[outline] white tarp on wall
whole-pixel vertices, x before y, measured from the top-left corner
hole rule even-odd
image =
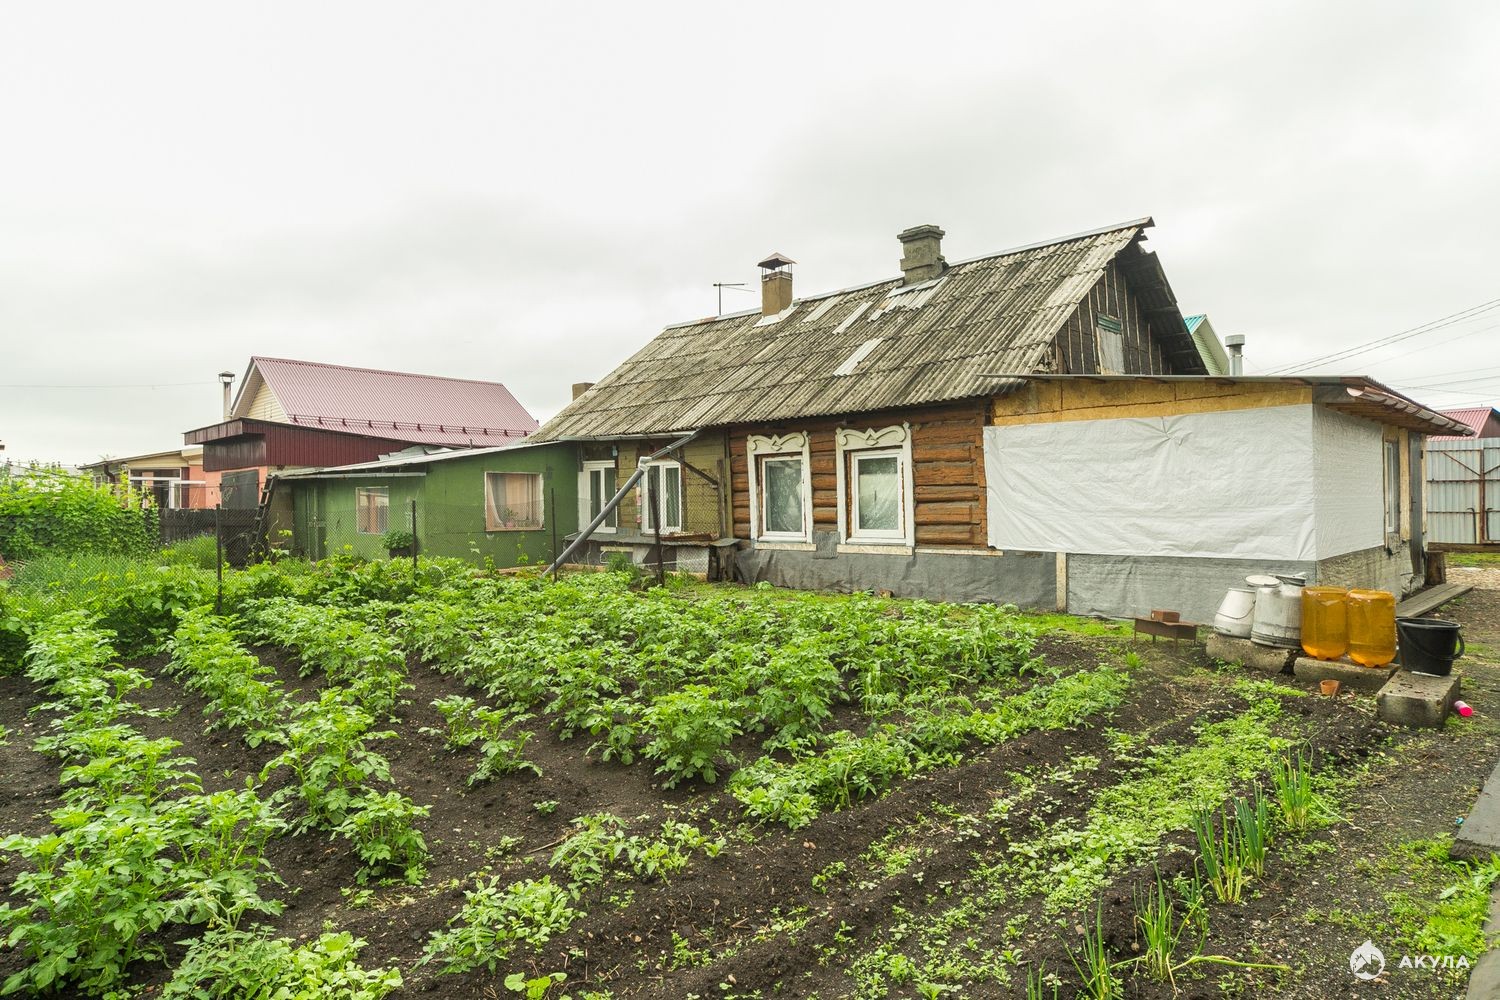
[[[1311,404],[1158,417],[1070,421],[984,428],[989,544],[1000,549],[1111,555],[1172,556],[1288,560],[1316,560],[1313,408]]]
[[[1384,522],[1383,431],[1376,423],[1317,407],[1313,415],[1315,457],[1314,482],[1317,505],[1316,520],[1316,550],[1320,559],[1376,547],[1385,544]]]

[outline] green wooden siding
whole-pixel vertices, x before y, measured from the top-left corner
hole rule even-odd
[[[464,558],[477,562],[490,557],[498,567],[549,562],[552,556],[554,531],[561,546],[566,535],[578,531],[578,457],[573,444],[560,444],[403,466],[400,471],[422,473],[418,476],[291,480],[294,509],[293,549],[314,559],[346,551],[369,559],[387,555],[378,536],[356,531],[356,490],[361,487],[385,487],[389,492],[389,527],[408,527],[411,521],[411,501],[416,500],[416,534],[421,555]],[[541,528],[486,530],[485,476],[492,471],[541,475],[544,510]]]

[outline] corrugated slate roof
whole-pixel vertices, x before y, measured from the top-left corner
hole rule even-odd
[[[258,356],[253,357],[233,410],[236,416],[253,403],[255,392],[262,382],[276,397],[289,423],[362,433],[415,443],[466,446],[494,444],[528,435],[539,425],[503,384]]]
[[[955,400],[995,393],[1005,382],[986,373],[1035,371],[1046,359],[1056,333],[1116,258],[1139,240],[1151,221],[1143,219],[1061,240],[958,263],[933,282],[903,287],[900,277],[799,300],[776,319],[754,311],[671,326],[546,423],[534,440],[670,432],[719,425],[866,411]],[[1158,308],[1157,335],[1170,337],[1174,325],[1181,341],[1173,346],[1187,369],[1202,366],[1152,254],[1137,253],[1145,309]],[[836,373],[862,352],[849,375]]]

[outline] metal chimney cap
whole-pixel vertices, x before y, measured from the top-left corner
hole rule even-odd
[[[226,385],[234,381],[236,377],[236,373],[231,371],[221,371],[218,375],[218,379]]]
[[[1245,335],[1232,334],[1224,337],[1224,343],[1226,347],[1243,347],[1246,341]]]
[[[781,252],[773,252],[757,264],[761,269],[772,270],[786,266],[795,264],[796,262]]]

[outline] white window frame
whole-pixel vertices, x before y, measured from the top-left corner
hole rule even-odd
[[[749,476],[751,538],[760,541],[789,542],[810,542],[812,535],[812,497],[810,463],[810,443],[807,433],[798,432],[785,435],[750,435],[747,439],[747,461]],[[772,532],[763,530],[764,518],[760,466],[764,459],[797,459],[801,462],[803,530],[799,533],[787,532]]]
[[[915,547],[915,520],[914,471],[912,459],[910,424],[903,423],[875,429],[840,428],[835,432],[839,538],[843,544],[911,548]],[[857,483],[851,476],[854,462],[865,457],[888,457],[893,455],[898,458],[898,477],[902,487],[901,524],[897,531],[861,532],[857,530]]]
[[[543,530],[546,526],[545,493],[545,484],[543,475],[539,473],[514,470],[487,470],[484,474],[484,505],[485,529],[486,533],[505,532],[522,532]],[[492,483],[501,476],[525,476],[532,481],[534,492],[532,502],[536,509],[537,517],[535,522],[507,527],[503,524],[498,516],[492,517],[492,512],[497,515]]]
[[[1401,448],[1399,439],[1383,439],[1381,455],[1385,497],[1383,517],[1385,522],[1385,535],[1394,536],[1401,534],[1402,508],[1401,496],[1402,492]]]
[[[684,480],[680,461],[669,459],[661,459],[650,461],[642,459],[638,464],[640,468],[647,470],[639,482],[640,522],[643,533],[655,533],[655,527],[651,521],[650,478],[649,470],[653,467],[661,469],[663,478],[669,470],[674,471],[678,479],[678,504],[676,524],[664,523],[660,530],[663,535],[682,532],[685,509]]]
[[[607,496],[602,494],[603,470],[616,471],[616,492],[620,486],[616,462],[612,460],[589,460],[583,462],[580,477],[580,527],[587,526],[594,518],[591,505],[594,475],[599,473],[601,484],[601,505],[606,504],[613,496],[613,492]],[[611,513],[614,523],[608,518],[595,530],[595,534],[615,534],[618,528],[618,506]]]
[[[380,486],[361,486],[355,487],[356,533],[366,535],[384,535],[389,527],[389,512],[390,500],[388,487]],[[363,496],[382,499],[384,503],[379,505],[371,504],[371,519],[377,521],[383,519],[386,525],[377,528],[372,525],[368,530],[361,525],[361,500]],[[376,512],[383,512],[383,518],[375,518]]]

